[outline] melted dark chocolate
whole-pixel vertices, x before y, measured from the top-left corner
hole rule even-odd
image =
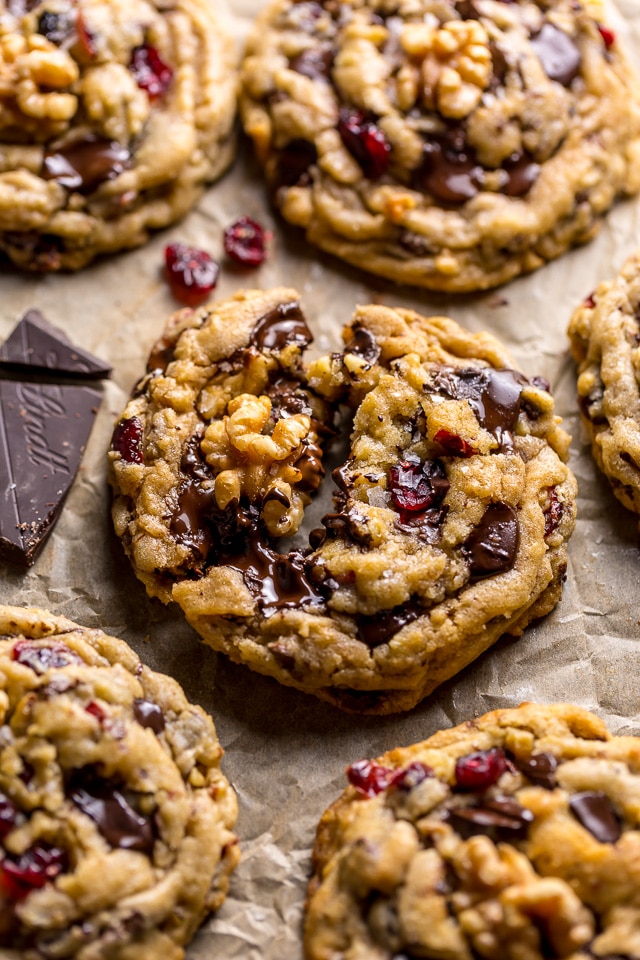
[[[313,337],[306,323],[298,301],[280,304],[258,320],[255,325],[250,340],[250,344],[260,349],[282,350],[289,344],[294,342],[305,347],[313,341]]]
[[[361,326],[352,330],[352,337],[345,347],[345,353],[351,353],[361,358],[367,363],[372,365],[377,361],[381,353],[381,349],[373,334]]]
[[[141,698],[135,698],[133,705],[133,711],[135,718],[140,725],[146,728],[149,728],[159,735],[165,728],[165,718],[162,710],[158,705],[151,701]]]
[[[471,580],[477,580],[510,570],[514,564],[519,544],[519,528],[516,510],[503,503],[493,503],[488,506],[478,526],[472,531],[463,548],[469,559]]]
[[[520,197],[526,195],[537,180],[541,170],[540,165],[534,161],[532,157],[525,152],[513,154],[503,165],[503,170],[507,177],[500,191],[510,197]]]
[[[128,149],[115,142],[93,137],[89,137],[70,145],[63,149],[46,153],[44,157],[42,175],[45,180],[55,180],[67,189],[84,193],[91,193],[103,182],[115,178],[127,169],[131,161],[131,155]]]
[[[509,442],[509,435],[515,429],[520,411],[522,387],[528,382],[520,372],[507,369],[496,370],[492,368],[456,370],[444,367],[437,372],[428,388],[456,400],[467,399],[480,424],[495,436],[500,443]]]
[[[463,134],[459,131],[450,131],[444,134],[432,134],[424,144],[422,165],[413,173],[413,184],[416,189],[432,195],[437,201],[446,206],[460,206],[477,195],[482,181],[483,171],[476,158],[474,151],[467,145]]]
[[[304,439],[302,443],[302,450],[301,454],[294,464],[295,468],[301,472],[301,479],[297,482],[298,489],[304,492],[313,492],[318,489],[325,474],[325,470],[322,463],[322,450],[318,445],[308,439]]]
[[[516,760],[515,763],[520,772],[535,784],[548,789],[554,788],[556,784],[556,779],[555,775],[558,765],[557,759],[550,753],[543,752],[538,754],[533,754],[529,758]]]
[[[102,781],[91,771],[77,771],[69,791],[69,796],[73,803],[86,815],[93,820],[102,835],[112,847],[141,851],[149,855],[153,852],[154,840],[153,830],[150,820],[136,812],[118,787],[107,781]]]
[[[269,616],[281,609],[296,609],[308,603],[324,603],[324,600],[307,577],[304,560],[300,554],[293,552],[286,555],[278,554],[254,536],[247,540],[244,552],[224,558],[224,564],[242,573],[247,587],[257,602],[265,616]]]
[[[460,835],[466,838],[480,833],[488,836],[495,841],[509,841],[515,839],[521,839],[526,836],[528,827],[534,820],[533,814],[510,797],[497,797],[490,799],[483,799],[482,803],[474,806],[456,807],[449,810],[447,818]]]
[[[333,50],[329,47],[312,48],[304,50],[289,61],[289,68],[314,80],[329,80],[333,63]]]
[[[571,796],[569,803],[571,811],[581,824],[601,843],[615,843],[621,836],[621,825],[610,800],[605,793],[594,791],[584,791]]]
[[[354,503],[349,503],[348,497],[338,495],[336,499],[336,512],[327,514],[320,519],[326,528],[328,536],[349,539],[364,546],[369,546],[371,542],[371,536],[366,528],[367,520],[358,510]]]
[[[278,158],[274,179],[274,189],[299,185],[305,185],[312,179],[308,169],[316,163],[318,157],[317,149],[312,142],[299,138],[289,142],[281,151]]]
[[[373,616],[357,616],[356,621],[358,639],[365,643],[373,649],[387,642],[404,627],[408,625],[426,613],[426,609],[416,601],[410,600],[405,604],[388,611],[382,611]]]
[[[562,30],[547,21],[538,34],[531,38],[532,47],[539,58],[542,66],[549,79],[568,87],[581,70],[581,54],[579,48],[571,37]]]

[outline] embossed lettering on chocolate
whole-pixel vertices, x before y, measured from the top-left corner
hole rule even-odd
[[[144,375],[115,427],[109,454],[115,528],[148,594],[178,605],[208,644],[233,659],[347,710],[382,714],[408,709],[486,650],[503,634],[519,635],[529,622],[552,610],[561,595],[567,545],[575,521],[575,481],[566,464],[569,438],[559,425],[546,381],[519,373],[504,348],[490,334],[469,334],[450,320],[379,306],[361,306],[343,332],[344,348],[305,365],[302,355],[311,337],[295,290],[241,291],[233,298],[170,318]],[[282,539],[299,529],[306,506],[324,481],[323,460],[340,403],[350,406],[354,414],[349,456],[324,482],[335,484],[334,505],[311,535],[308,549],[284,553]]]

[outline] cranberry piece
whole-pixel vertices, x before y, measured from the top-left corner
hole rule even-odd
[[[93,59],[96,55],[97,51],[94,34],[88,29],[81,11],[79,11],[76,21],[76,28],[80,44],[85,56],[89,59]]]
[[[266,258],[266,242],[269,235],[258,222],[246,216],[242,216],[224,230],[224,245],[225,253],[234,261],[244,266],[254,267],[262,264]]]
[[[436,776],[433,769],[427,765],[419,761],[414,761],[405,768],[395,772],[390,781],[390,786],[395,789],[407,792],[428,778]]]
[[[379,179],[387,170],[390,158],[391,147],[382,130],[371,121],[366,119],[362,112],[354,112],[342,110],[338,123],[338,131],[346,148],[352,155],[361,167],[366,177],[372,180]]]
[[[87,706],[85,710],[99,721],[101,726],[107,715],[103,708],[95,701],[91,701]]]
[[[496,783],[507,768],[507,760],[503,751],[499,748],[493,748],[489,750],[475,752],[464,756],[457,760],[455,768],[455,780],[458,787],[465,790],[484,790]]]
[[[602,24],[597,24],[598,29],[605,45],[607,49],[611,48],[615,42],[616,38],[615,32],[608,27]]]
[[[19,857],[15,858],[6,855],[0,864],[0,885],[12,900],[20,900],[27,896],[32,890],[41,888],[54,879],[67,868],[67,856],[65,851],[59,848],[42,842],[32,847]]]
[[[365,796],[371,798],[387,789],[397,771],[377,764],[368,760],[364,759],[349,766],[346,771],[349,782],[361,793]]]
[[[162,60],[156,48],[147,44],[133,48],[129,68],[138,86],[147,92],[150,100],[154,101],[162,97],[170,86],[173,76],[173,69]]]
[[[468,458],[472,456],[477,452],[472,445],[461,437],[451,433],[445,429],[439,429],[433,439],[442,446],[447,454],[464,458]]]
[[[549,536],[558,526],[562,518],[564,511],[564,504],[559,500],[555,486],[549,491],[549,505],[544,513],[545,521],[545,538]]]
[[[61,643],[54,643],[43,647],[32,641],[20,640],[14,646],[12,652],[12,659],[32,669],[35,673],[42,675],[50,669],[59,669],[73,663],[78,664],[82,663],[82,659],[65,645]]]
[[[583,302],[583,306],[587,307],[587,308],[591,309],[595,307],[595,303],[594,293],[592,293],[586,297]]]
[[[181,243],[169,244],[165,249],[166,274],[173,296],[180,301],[190,306],[195,306],[201,303],[215,287],[218,279],[219,267],[215,260],[206,252]]]
[[[389,488],[393,504],[401,511],[407,511],[412,512],[425,510],[444,497],[449,487],[448,481],[442,464],[438,460],[421,462],[416,458],[392,466],[389,470]]]
[[[0,840],[4,839],[7,835],[16,825],[20,815],[18,809],[12,801],[4,794],[0,792]]]
[[[142,441],[143,435],[143,426],[140,418],[135,417],[121,420],[115,427],[111,442],[111,449],[120,454],[125,462],[139,464],[143,463]]]

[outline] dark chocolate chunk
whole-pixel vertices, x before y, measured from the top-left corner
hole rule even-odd
[[[476,158],[474,151],[467,145],[463,134],[459,131],[450,131],[442,135],[431,134],[424,144],[422,162],[413,175],[413,185],[416,189],[430,194],[440,203],[446,206],[459,206],[476,196],[481,186],[483,171]]]
[[[476,580],[511,570],[515,561],[519,543],[519,528],[516,510],[503,503],[495,503],[488,506],[478,526],[472,531],[463,548],[469,558],[471,580]]]
[[[315,164],[318,158],[317,149],[313,143],[302,138],[298,138],[291,141],[283,148],[278,156],[274,179],[274,188],[287,187],[308,184],[312,178],[309,172],[310,167]]]
[[[42,35],[53,44],[59,46],[72,35],[73,29],[71,18],[64,14],[46,10],[39,17],[37,23],[37,32]]]
[[[545,72],[550,79],[568,87],[580,71],[581,63],[581,53],[575,42],[567,33],[547,21],[538,34],[531,38],[531,44],[538,57]]]
[[[367,364],[374,364],[378,359],[381,353],[381,349],[373,334],[361,327],[357,327],[351,331],[352,337],[345,347],[345,353],[350,353],[362,358]]]
[[[607,795],[597,791],[584,791],[572,795],[569,801],[571,811],[581,824],[601,843],[615,843],[621,836],[621,826],[612,804]]]
[[[131,164],[131,155],[128,149],[115,142],[91,136],[67,146],[59,151],[46,152],[44,156],[42,175],[45,180],[55,180],[67,189],[89,194],[99,187],[105,181],[113,179],[125,171]]]
[[[161,708],[153,702],[142,698],[135,698],[133,706],[133,710],[135,718],[141,726],[149,728],[157,734],[161,733],[165,728],[165,719]]]
[[[91,774],[84,778],[81,770],[75,777],[69,791],[70,800],[86,815],[93,820],[102,835],[112,847],[141,851],[149,855],[153,852],[154,840],[152,825],[149,819],[135,811],[119,787],[107,781],[101,781]]]
[[[359,616],[356,620],[358,638],[373,649],[387,642],[403,628],[416,620],[426,612],[426,608],[416,601],[411,601],[389,611],[382,611],[374,616]]]
[[[472,408],[480,424],[495,436],[499,442],[504,443],[516,426],[521,407],[521,395],[523,386],[527,383],[526,378],[517,371],[506,369],[497,370],[492,368],[455,370],[451,368],[442,367],[435,375],[428,388],[455,399],[466,399]]]
[[[330,47],[322,47],[318,48],[309,48],[303,51],[289,61],[289,68],[295,71],[314,80],[329,80],[330,75],[333,62],[333,53]]]
[[[297,343],[303,347],[313,342],[313,337],[306,323],[298,302],[281,303],[262,317],[257,321],[252,332],[250,340],[251,345],[261,349],[283,350],[289,343]]]
[[[259,605],[263,613],[267,617],[282,609],[296,609],[308,603],[324,603],[323,599],[308,578],[303,557],[294,551],[286,555],[280,555],[254,537],[250,537],[247,542],[243,553],[233,557],[224,557],[224,564],[243,573],[245,583]]]
[[[558,766],[558,760],[550,753],[543,752],[541,753],[532,755],[526,759],[519,759],[515,762],[518,769],[530,780],[534,783],[547,789],[551,789],[555,787],[556,783],[555,773]]]
[[[504,162],[502,170],[505,176],[505,181],[501,188],[502,193],[510,197],[520,197],[526,195],[538,178],[541,170],[540,166],[527,152],[514,154]]]
[[[466,838],[479,833],[486,835],[495,841],[519,839],[526,837],[528,827],[534,820],[533,814],[510,797],[497,797],[485,800],[479,805],[456,807],[448,811],[447,818],[461,835]]]
[[[35,371],[41,370],[65,375],[70,377],[79,376],[89,379],[102,379],[110,376],[112,370],[110,366],[86,351],[72,344],[65,332],[49,323],[38,310],[29,310],[23,317],[7,339],[0,347],[0,368]]]
[[[31,565],[56,520],[76,475],[101,398],[100,391],[91,387],[7,381],[0,381],[0,488],[2,492],[0,503],[0,556],[13,562]]]

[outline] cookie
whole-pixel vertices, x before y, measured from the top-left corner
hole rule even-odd
[[[625,263],[620,273],[613,281],[603,282],[574,312],[568,330],[573,355],[578,367],[578,399],[583,422],[587,428],[595,461],[607,477],[617,498],[630,510],[640,514],[640,251],[636,251]]]
[[[345,331],[345,352],[321,357],[305,368],[300,355],[310,337],[295,291],[246,292],[204,309],[177,313],[151,357],[148,370],[116,426],[109,455],[115,529],[150,595],[177,602],[205,642],[235,660],[350,711],[386,713],[408,709],[507,633],[515,635],[558,602],[566,565],[566,544],[575,522],[575,480],[565,463],[570,439],[559,425],[547,382],[518,373],[503,347],[489,334],[470,334],[447,318],[425,318],[408,310],[371,306],[359,308]],[[334,508],[311,534],[308,550],[284,552],[277,541],[299,529],[305,505],[321,483],[323,453],[334,429],[333,410],[338,403],[352,404],[354,417],[349,459],[332,473],[338,486]]]
[[[604,25],[601,3],[567,0],[367,0],[273,0],[259,19],[250,39],[242,71],[241,114],[283,218],[306,231],[309,241],[351,264],[398,282],[448,292],[486,289],[533,270],[575,245],[591,239],[616,196],[640,190],[640,88],[611,29]]]
[[[0,97],[0,145],[3,161],[0,173],[0,247],[17,266],[40,271],[75,270],[89,263],[96,255],[138,246],[147,240],[150,230],[164,227],[182,217],[200,197],[205,184],[220,176],[232,158],[237,86],[233,45],[208,0],[88,0],[1,0],[0,62],[3,81]]]
[[[314,851],[314,874],[309,887],[305,929],[306,960],[414,958],[512,960],[583,960],[638,957],[638,896],[640,743],[636,737],[612,737],[599,719],[577,706],[524,704],[519,709],[499,710],[438,733],[422,743],[389,752],[376,761],[359,761],[346,770],[351,785],[321,818]]]
[[[5,960],[39,960],[43,957],[122,960],[182,960],[186,944],[207,912],[221,905],[239,855],[233,828],[237,813],[236,796],[218,767],[222,752],[211,719],[198,707],[189,703],[176,681],[147,669],[124,642],[38,609],[0,606],[0,952]]]

